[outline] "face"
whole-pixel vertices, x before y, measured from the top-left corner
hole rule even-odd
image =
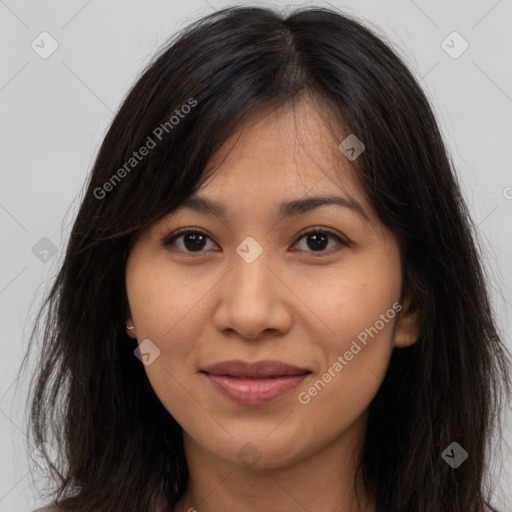
[[[385,375],[392,349],[414,343],[418,332],[400,297],[402,278],[399,244],[395,236],[378,221],[355,179],[351,167],[311,102],[303,101],[294,108],[286,106],[268,115],[255,111],[208,164],[218,169],[197,191],[197,199],[141,232],[130,254],[126,269],[126,284],[130,309],[128,324],[136,328],[129,334],[138,340],[148,378],[161,403],[182,426],[187,442],[200,447],[204,452],[239,466],[253,462],[262,468],[274,468],[297,462],[338,442],[365,419],[367,410]],[[339,198],[337,202],[304,200],[326,196]],[[211,212],[204,200],[217,203],[217,209]]]

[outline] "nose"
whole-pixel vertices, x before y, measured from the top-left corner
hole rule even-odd
[[[254,340],[264,337],[275,336],[286,333],[291,328],[292,316],[291,310],[293,293],[289,290],[279,273],[278,269],[274,269],[268,253],[264,250],[262,254],[250,264],[236,253],[233,256],[233,264],[230,271],[223,280],[218,297],[218,303],[213,318],[216,328],[225,333],[235,331],[243,339]]]

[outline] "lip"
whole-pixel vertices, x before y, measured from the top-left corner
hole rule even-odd
[[[232,360],[210,365],[201,370],[217,391],[238,404],[245,405],[253,405],[264,404],[285,396],[300,384],[312,371],[277,361],[268,360],[250,363],[239,360]]]

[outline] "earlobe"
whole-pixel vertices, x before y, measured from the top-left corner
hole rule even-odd
[[[400,348],[407,347],[412,345],[418,340],[419,334],[419,330],[417,324],[417,317],[416,313],[412,313],[411,316],[401,316],[398,322],[395,334],[394,345],[395,347]]]
[[[418,340],[420,332],[419,317],[417,309],[414,305],[409,293],[407,293],[403,303],[403,307],[399,314],[395,331],[394,342],[394,347],[401,348],[411,346]]]
[[[131,319],[128,319],[125,323],[126,330],[129,337],[136,339],[136,334],[134,326],[133,327]]]

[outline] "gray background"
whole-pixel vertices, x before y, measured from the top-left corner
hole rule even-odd
[[[26,428],[26,383],[16,388],[14,381],[26,346],[31,322],[42,295],[58,268],[84,183],[109,122],[132,82],[161,44],[179,28],[217,8],[235,3],[216,0],[163,1],[80,0],[47,2],[0,0],[0,177],[0,226],[1,230],[0,305],[2,324],[0,371],[0,512],[27,512],[46,502],[36,495],[48,483],[29,465],[24,444]],[[510,163],[512,98],[511,0],[448,1],[444,0],[394,0],[385,2],[354,0],[329,3],[353,14],[385,33],[409,64],[433,104],[457,169],[473,216],[480,229],[480,237],[493,290],[493,302],[509,349],[512,278],[510,222],[512,211],[512,176]],[[498,457],[492,467],[497,484],[494,504],[504,511],[512,511],[512,434],[510,414],[504,434],[507,441],[498,455],[503,456],[503,468]],[[58,42],[58,49],[45,60],[30,46],[34,40],[39,52],[50,49],[50,40],[38,36],[45,30]],[[462,48],[463,41],[449,34],[456,30],[469,45],[465,52],[453,59]],[[285,2],[250,2],[254,4],[285,6]],[[330,5],[322,1],[292,4],[296,5]]]

